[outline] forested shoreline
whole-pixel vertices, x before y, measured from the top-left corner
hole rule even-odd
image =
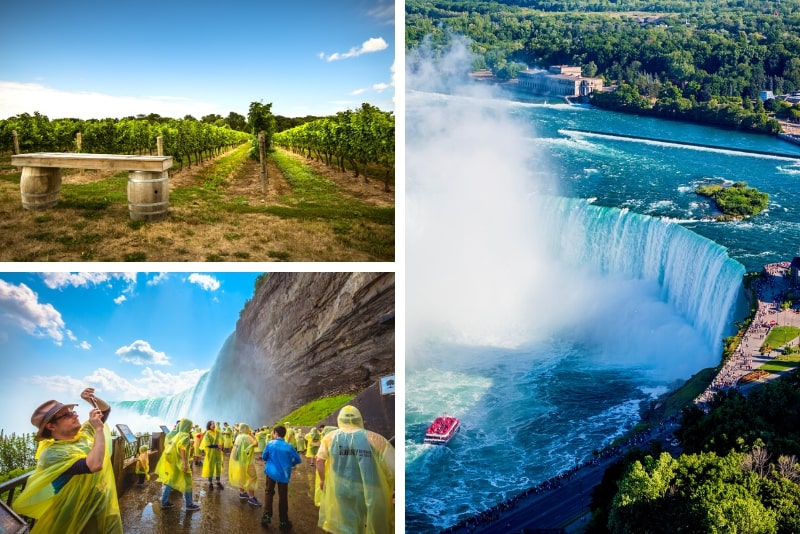
[[[763,90],[778,95],[800,90],[800,1],[702,1],[576,0],[564,2],[529,0],[504,0],[496,1],[410,0],[406,2],[406,45],[409,50],[426,42],[433,46],[446,45],[454,35],[463,35],[471,39],[475,70],[488,68],[501,80],[513,80],[521,70],[565,64],[580,66],[585,76],[603,77],[604,84],[617,90],[596,94],[591,101],[597,107],[773,134],[782,131],[777,119],[800,120],[800,107],[778,100],[763,101],[758,97]]]

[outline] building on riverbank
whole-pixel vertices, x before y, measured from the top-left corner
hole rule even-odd
[[[518,89],[544,96],[551,95],[565,97],[574,97],[587,96],[594,91],[600,91],[603,87],[603,82],[601,78],[583,77],[581,71],[581,67],[561,65],[552,66],[547,70],[535,70],[527,69],[518,73]]]

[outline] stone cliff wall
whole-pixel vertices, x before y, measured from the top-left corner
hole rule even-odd
[[[395,373],[395,332],[393,316],[395,303],[395,273],[271,273],[259,287],[240,315],[235,334],[235,349],[227,360],[218,364],[213,371],[209,387],[213,390],[227,391],[237,387],[237,398],[245,390],[244,398],[251,398],[253,404],[242,411],[253,412],[254,424],[271,424],[276,418],[317,397],[345,391],[358,391],[372,385],[381,377]]]

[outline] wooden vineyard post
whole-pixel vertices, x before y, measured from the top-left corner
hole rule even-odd
[[[77,150],[80,154],[82,147],[82,133],[77,131],[76,136],[76,142]],[[83,176],[84,174],[84,170],[82,167],[80,170],[80,175]]]
[[[12,130],[13,150],[13,154],[16,155],[20,154],[19,143],[18,138],[18,134],[16,130]]]
[[[258,137],[260,162],[261,176],[262,192],[265,196],[267,194],[268,178],[267,172],[266,153],[266,149],[265,132],[261,130]]]
[[[159,156],[163,156],[163,136],[158,136],[157,139],[157,155]]]

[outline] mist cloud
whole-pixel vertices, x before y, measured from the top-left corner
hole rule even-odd
[[[411,344],[437,331],[437,336],[466,343],[510,347],[525,343],[535,332],[531,317],[547,305],[557,303],[552,292],[558,285],[557,274],[541,249],[543,240],[537,235],[537,218],[534,195],[536,187],[529,168],[531,158],[538,158],[540,168],[548,164],[530,145],[531,127],[516,120],[505,105],[495,99],[490,87],[469,82],[467,75],[473,60],[466,40],[456,38],[448,51],[434,51],[425,48],[410,52],[406,74],[407,95],[406,102],[407,275],[409,289],[407,321]]]

